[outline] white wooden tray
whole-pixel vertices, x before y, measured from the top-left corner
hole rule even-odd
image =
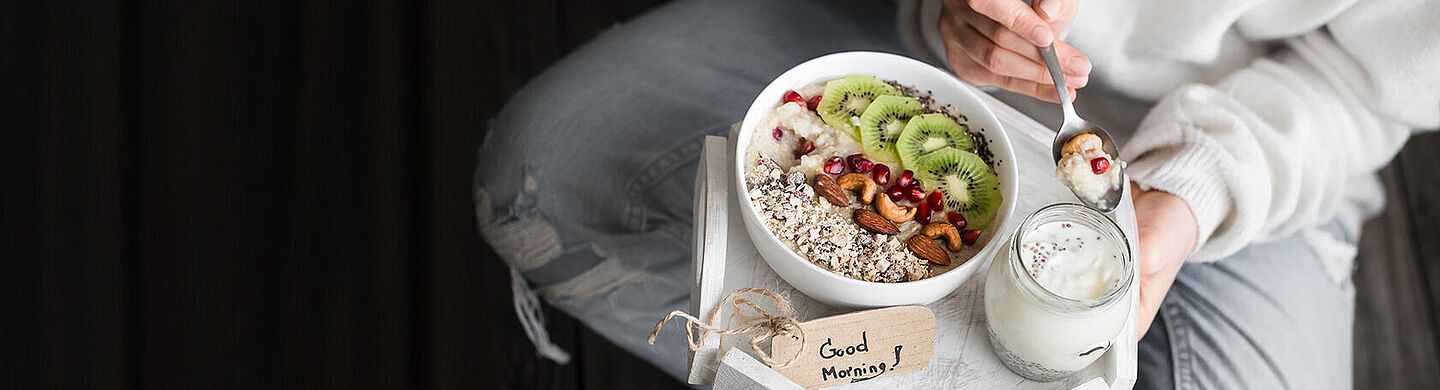
[[[955,292],[927,306],[936,314],[937,328],[935,353],[929,365],[921,371],[835,387],[851,389],[933,388],[1112,389],[1131,389],[1136,381],[1136,333],[1133,315],[1110,350],[1093,364],[1065,380],[1053,382],[1032,382],[1011,372],[998,359],[988,342],[982,301],[987,263]],[[730,138],[707,137],[696,183],[694,276],[691,298],[691,313],[708,313],[727,292],[744,287],[763,287],[789,296],[801,321],[852,311],[820,304],[787,284],[760,258],[743,225],[734,191],[731,187],[734,128]],[[1009,134],[1019,164],[1021,197],[1017,200],[1014,217],[1002,228],[1002,237],[1008,236],[1025,216],[1046,205],[1061,202],[1076,202],[1073,195],[1054,177],[1049,145],[1055,133],[1023,114],[980,91],[974,91],[985,99]],[[799,388],[748,356],[734,356],[747,353],[730,347],[744,345],[744,336],[721,337],[712,334],[702,350],[690,353],[690,384],[715,384],[715,389],[738,388],[737,384],[761,384],[773,388]],[[1136,237],[1134,213],[1128,193],[1112,216],[1129,237]],[[1138,296],[1138,287],[1132,284],[1131,295]],[[1138,255],[1131,238],[1132,254]],[[721,344],[728,354],[722,357]],[[971,261],[990,261],[978,258]]]

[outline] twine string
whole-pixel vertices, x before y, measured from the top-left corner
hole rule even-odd
[[[772,367],[783,368],[795,362],[804,348],[806,342],[804,332],[798,321],[793,318],[793,310],[789,301],[775,292],[761,288],[742,288],[731,292],[709,312],[704,320],[678,310],[673,311],[658,322],[654,330],[648,337],[648,342],[653,345],[664,324],[676,316],[684,319],[688,347],[693,351],[697,351],[705,346],[708,335],[713,332],[722,336],[722,347],[724,335],[757,333],[748,340],[751,349],[761,361]],[[778,363],[762,350],[760,344],[777,336],[786,336],[800,340],[800,346],[794,355],[782,363]],[[770,298],[776,308],[777,314],[770,314],[753,301],[741,295],[745,293],[754,293]],[[721,329],[716,322],[721,310],[726,307],[732,307],[730,316],[725,327]],[[746,308],[755,314],[748,314]]]

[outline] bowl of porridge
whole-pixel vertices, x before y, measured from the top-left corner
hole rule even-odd
[[[998,246],[997,234],[1010,218],[1017,193],[1018,174],[1008,136],[983,100],[948,72],[903,56],[870,52],[846,52],[814,58],[781,74],[760,93],[746,114],[738,135],[735,165],[737,193],[747,231],[762,257],[784,280],[812,298],[837,306],[870,307],[931,303],[959,288]]]

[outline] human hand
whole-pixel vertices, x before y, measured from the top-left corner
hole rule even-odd
[[[1139,261],[1137,265],[1139,293],[1137,320],[1138,338],[1143,338],[1154,319],[1165,296],[1196,242],[1197,226],[1196,220],[1188,205],[1177,196],[1161,191],[1143,191],[1131,183],[1132,197],[1137,220]]]
[[[1036,0],[1034,8],[1019,0],[944,0],[939,30],[945,46],[946,60],[961,79],[979,86],[994,85],[1007,90],[1058,103],[1058,94],[1046,67],[1036,48],[1054,44],[1057,58],[1065,75],[1065,80],[1071,101],[1075,96],[1074,90],[1085,86],[1092,66],[1086,55],[1075,48],[1057,39],[1058,32],[1063,31],[1073,18],[1077,7],[1076,0]]]

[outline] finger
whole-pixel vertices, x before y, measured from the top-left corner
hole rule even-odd
[[[1015,77],[995,74],[971,58],[957,42],[947,41],[946,55],[947,59],[957,76],[966,81],[977,86],[996,86],[1011,91],[1054,103],[1059,103],[1058,93],[1052,84],[1041,84],[1036,82]],[[1075,100],[1075,90],[1072,86],[1067,89],[1071,101]]]
[[[1033,81],[1025,80],[1013,77],[995,75],[992,85],[1014,92],[1030,96],[1047,102],[1056,103],[1060,102],[1058,94],[1054,85],[1048,84],[1041,84]],[[1072,103],[1075,97],[1073,88],[1066,88],[1069,93],[1069,97]]]
[[[1011,50],[1038,64],[1043,65],[1043,60],[1034,46],[1028,41],[996,22],[978,14],[963,12],[960,16],[965,23],[978,32],[1001,47]],[[1087,76],[1093,67],[1087,56],[1081,51],[1062,41],[1054,41],[1056,57],[1060,62],[1062,71],[1065,75],[1077,76]],[[1083,83],[1076,87],[1084,87]],[[1067,77],[1067,83],[1071,82]]]
[[[1093,68],[1093,65],[1088,56],[1078,49],[1062,41],[1056,41],[1055,49],[1056,53],[1056,57],[1059,62],[1064,73],[1080,76],[1088,76]]]
[[[1025,94],[1050,103],[1060,103],[1059,97],[1054,86],[1046,84],[1025,84],[1016,84],[1013,89],[1006,89]],[[1072,104],[1076,98],[1075,89],[1067,87],[1068,97]]]
[[[1168,293],[1168,288],[1162,289],[1157,286],[1151,285],[1146,280],[1141,280],[1137,283],[1139,288],[1138,295],[1137,310],[1137,340],[1142,339],[1146,334],[1159,310],[1160,306],[1163,302],[1164,296]]]
[[[1054,34],[1049,25],[1029,6],[1019,0],[969,0],[968,3],[974,11],[999,23],[1023,37],[1034,46],[1042,47],[1051,45],[1054,40]]]
[[[997,45],[970,26],[956,27],[955,41],[963,52],[973,61],[993,73],[1003,76],[1015,77],[1044,84],[1054,84],[1044,66],[1015,52]]]
[[[977,63],[981,64],[994,73],[1004,76],[1016,77],[1047,85],[1054,85],[1054,80],[1047,67],[1041,60],[1028,58],[1012,50],[995,45],[991,42],[982,39],[983,43],[978,43],[973,46],[968,46],[967,51]],[[1082,88],[1088,84],[1088,74],[1074,74],[1062,73],[1067,87]],[[1027,50],[1033,53],[1035,50]]]
[[[1073,0],[1038,0],[1033,3],[1033,8],[1036,9],[1037,14],[1051,26],[1053,31],[1063,31],[1064,29],[1073,18],[1078,6],[1077,1]]]
[[[993,73],[1004,76],[1016,77],[1043,84],[1054,84],[1053,79],[1044,64],[1037,58],[1028,58],[1009,49],[998,46],[971,25],[951,26],[946,32],[952,39],[947,44],[947,50],[962,50],[974,61]],[[1088,84],[1088,75],[1065,75],[1067,85],[1079,88]],[[1024,50],[1034,54],[1033,47],[1026,45]],[[1012,34],[1007,31],[1000,29],[1007,34]]]
[[[1160,242],[1163,238],[1154,237],[1154,233],[1142,229],[1139,239],[1141,269],[1138,276],[1137,284],[1139,288],[1137,322],[1138,337],[1143,338],[1163,303],[1164,299],[1172,285],[1183,261],[1165,261],[1165,257],[1174,255],[1165,251],[1170,247],[1159,248],[1166,245]],[[1146,266],[1147,262],[1152,264]]]
[[[959,77],[977,86],[993,86],[1053,103],[1059,103],[1059,97],[1053,85],[1039,83],[1014,77],[998,75],[991,72],[964,54],[952,55],[950,60],[953,68]],[[1072,102],[1075,96],[1072,88],[1068,88]]]

